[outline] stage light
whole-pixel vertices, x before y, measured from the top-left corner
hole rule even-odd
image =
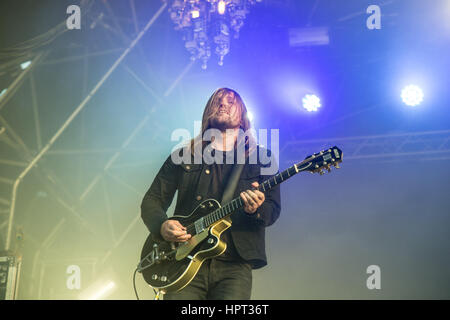
[[[404,103],[409,106],[416,106],[420,104],[423,100],[423,95],[424,97],[423,91],[418,86],[414,85],[408,85],[402,90],[401,97]]]
[[[191,10],[191,15],[193,19],[199,18],[200,14],[201,13],[197,10],[193,10],[192,12]]]
[[[27,68],[27,67],[31,65],[31,61],[27,61],[25,62],[20,64],[21,69],[23,70]]]
[[[218,7],[218,12],[221,16],[222,15],[224,14],[226,9],[226,5],[225,1],[221,0],[222,1],[219,1],[218,5],[217,9]]]
[[[109,296],[115,291],[116,291],[117,287],[116,283],[103,275],[101,278],[93,283],[79,294],[79,300],[96,300],[105,299]]]
[[[304,109],[305,108],[308,112],[316,112],[321,106],[319,97],[318,97],[315,95],[308,94],[307,96],[306,94],[302,100]]]
[[[90,300],[97,300],[101,298],[106,297],[112,290],[115,286],[115,283],[111,281],[110,282],[93,294],[89,299]]]
[[[171,20],[175,23],[175,30],[182,31],[186,49],[190,53],[192,61],[202,60],[201,68],[205,70],[213,52],[217,55],[219,65],[223,65],[224,57],[230,52],[230,42],[232,38],[238,39],[240,32],[250,8],[256,4],[256,0],[182,0],[171,0],[166,1],[169,5],[169,11]]]
[[[328,45],[330,42],[329,36],[329,32],[328,28],[324,27],[319,27],[315,28],[291,28],[288,30],[289,34],[289,45],[292,47],[307,47],[324,45]]]

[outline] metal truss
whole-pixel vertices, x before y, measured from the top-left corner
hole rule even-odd
[[[281,152],[288,158],[287,163],[302,161],[308,155],[327,148],[331,146],[336,145],[343,150],[345,160],[365,160],[372,159],[378,161],[401,161],[407,157],[418,161],[437,160],[444,160],[450,158],[450,130],[443,130],[441,131],[435,131],[404,133],[388,134],[384,135],[362,136],[324,139],[297,141],[293,141],[286,143],[283,147]]]
[[[119,65],[131,50],[135,47],[138,42],[166,7],[166,4],[164,4],[150,20],[145,27],[131,43],[104,75],[101,79],[81,103],[72,113],[44,147],[40,149],[38,154],[34,157],[31,160],[15,181],[13,185],[10,206],[10,210],[5,249],[10,250],[13,223],[15,211],[15,207],[17,192],[20,183],[28,173],[40,160],[80,112],[81,112],[86,105],[112,73]],[[133,137],[138,130],[137,129],[121,148],[127,147],[125,146]],[[37,131],[38,145],[40,145],[40,135]],[[149,118],[147,116],[141,124],[141,127]],[[34,88],[32,84],[32,96],[35,97]],[[23,73],[18,77],[21,81],[25,73]],[[116,153],[112,159],[118,158],[119,153]],[[33,104],[36,110],[37,103],[35,100]],[[18,81],[13,82],[14,88]],[[108,162],[108,167],[113,160]],[[33,78],[31,78],[31,82],[33,83]],[[82,199],[86,193],[83,193]],[[40,54],[37,59],[41,58]],[[36,60],[33,64],[37,64]],[[7,93],[7,97],[11,96]],[[37,129],[41,126],[37,125]],[[36,119],[37,123],[40,121]]]
[[[32,100],[29,104],[32,108],[35,126],[36,147],[32,148],[26,145],[20,134],[20,128],[13,128],[6,117],[0,116],[0,142],[3,148],[10,148],[16,155],[16,159],[0,156],[0,184],[8,187],[9,192],[1,192],[0,197],[0,229],[2,235],[6,235],[5,244],[5,250],[17,249],[19,245],[14,237],[15,219],[17,196],[25,177],[31,173],[39,178],[41,182],[49,192],[53,200],[63,207],[66,214],[75,218],[86,231],[94,235],[96,234],[94,228],[84,216],[81,211],[85,200],[92,191],[97,188],[103,191],[109,230],[113,240],[110,248],[101,259],[102,265],[121,243],[140,219],[140,212],[136,212],[134,217],[121,233],[117,235],[112,225],[111,201],[105,178],[112,179],[120,186],[129,190],[143,198],[142,192],[122,179],[110,169],[120,169],[143,164],[129,163],[122,163],[116,166],[116,161],[125,152],[139,151],[143,149],[128,147],[144,127],[150,125],[157,127],[151,120],[156,110],[164,103],[191,68],[195,62],[189,63],[161,94],[151,87],[128,65],[122,60],[135,48],[144,57],[144,51],[138,43],[144,35],[163,12],[166,7],[165,2],[150,19],[142,30],[138,30],[140,25],[137,19],[134,0],[128,0],[132,13],[132,18],[137,36],[130,40],[122,30],[120,24],[108,2],[102,2],[109,14],[109,18],[115,23],[114,36],[120,35],[124,48],[109,49],[56,59],[46,59],[49,52],[42,53],[35,58],[31,66],[23,71],[9,88],[7,94],[0,98],[0,111],[25,81],[29,81]],[[93,150],[72,148],[53,150],[51,148],[73,121],[88,104],[91,99],[105,82],[119,66],[128,72],[136,81],[157,103],[149,109],[147,113],[135,127],[129,136],[125,138],[122,144],[116,148],[95,149]],[[36,74],[34,70],[38,65],[42,68],[60,63],[79,61],[84,62],[84,66],[88,65],[88,59],[102,55],[108,55],[122,52],[119,57],[92,89],[88,93],[86,82],[89,73],[86,66],[83,85],[86,96],[48,141],[44,144],[40,130],[42,126],[39,116],[39,102],[36,96],[35,78]],[[64,197],[64,191],[65,187],[63,181],[54,174],[52,170],[40,165],[42,159],[49,156],[59,156],[84,155],[94,153],[110,155],[104,166],[86,186],[81,194],[77,197]],[[42,241],[34,241],[32,234],[26,235],[36,246],[32,269],[32,279],[39,279],[39,297],[42,292],[42,274],[48,259],[45,254],[60,235],[63,225],[67,223],[66,217],[61,217],[52,228],[48,236]],[[29,294],[37,295],[35,285],[29,290]],[[80,257],[81,260],[90,258]],[[65,192],[69,195],[74,192]],[[40,267],[40,277],[38,271]]]

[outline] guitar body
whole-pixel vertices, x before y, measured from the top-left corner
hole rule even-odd
[[[145,280],[153,288],[167,292],[175,292],[184,288],[195,276],[205,260],[222,254],[226,249],[226,243],[220,240],[221,234],[231,226],[231,220],[227,217],[216,222],[204,230],[190,233],[194,235],[186,242],[181,243],[155,242],[150,235],[146,241],[142,250],[141,257],[141,261],[145,261],[146,258],[153,253],[155,245],[158,245],[158,253],[163,258],[152,264],[147,267],[144,262],[142,266],[143,270],[142,273]],[[188,216],[174,216],[169,219],[177,220],[184,226],[189,226],[194,227],[196,221],[217,209],[220,208],[220,204],[214,199],[208,199],[199,204],[195,210]]]

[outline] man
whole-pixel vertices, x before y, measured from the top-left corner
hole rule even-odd
[[[274,163],[263,163],[258,156],[256,164],[249,161],[254,152],[258,155],[268,151],[256,145],[251,135],[240,135],[241,131],[248,133],[250,126],[245,105],[237,92],[227,88],[217,89],[209,99],[203,114],[201,132],[199,136],[191,140],[188,146],[174,152],[165,162],[144,197],[141,207],[143,220],[154,238],[171,242],[186,242],[192,237],[179,221],[168,219],[166,212],[172,201],[175,191],[179,191],[174,215],[188,216],[203,200],[213,198],[220,202],[234,166],[227,160],[239,161],[239,146],[243,146],[245,163],[237,185],[234,197],[240,196],[244,204],[243,208],[239,209],[231,216],[232,226],[222,234],[221,239],[227,243],[227,249],[222,255],[205,261],[192,281],[179,292],[165,294],[164,299],[184,299],[188,300],[207,299],[230,299],[241,300],[250,299],[252,283],[252,269],[261,268],[267,264],[265,248],[265,227],[272,225],[278,219],[280,212],[280,194],[279,185],[263,193],[257,189],[259,184],[271,176],[261,174],[261,170]],[[198,163],[194,161],[196,152],[204,156],[208,150],[219,161]],[[190,161],[175,165],[174,157],[181,154]],[[212,130],[218,133],[208,142],[203,138]]]

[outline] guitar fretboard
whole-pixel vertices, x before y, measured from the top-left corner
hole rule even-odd
[[[300,172],[307,170],[313,173],[317,173],[323,174],[322,169],[327,169],[330,173],[330,168],[332,165],[339,169],[338,163],[342,162],[342,151],[337,147],[335,146],[325,151],[322,151],[309,156],[304,160],[271,177],[260,184],[258,188],[259,191],[266,192]],[[240,196],[201,218],[196,220],[194,223],[187,226],[188,233],[194,235],[199,233],[211,226],[211,225],[235,212],[245,205]]]
[[[243,201],[239,196],[225,205],[203,217],[203,222],[205,228],[226,217],[230,215],[234,212],[245,205]],[[258,190],[264,192],[269,190],[281,183],[285,181],[294,175],[304,170],[307,166],[300,167],[301,164],[292,166],[278,174],[273,176],[265,181],[259,185]]]

